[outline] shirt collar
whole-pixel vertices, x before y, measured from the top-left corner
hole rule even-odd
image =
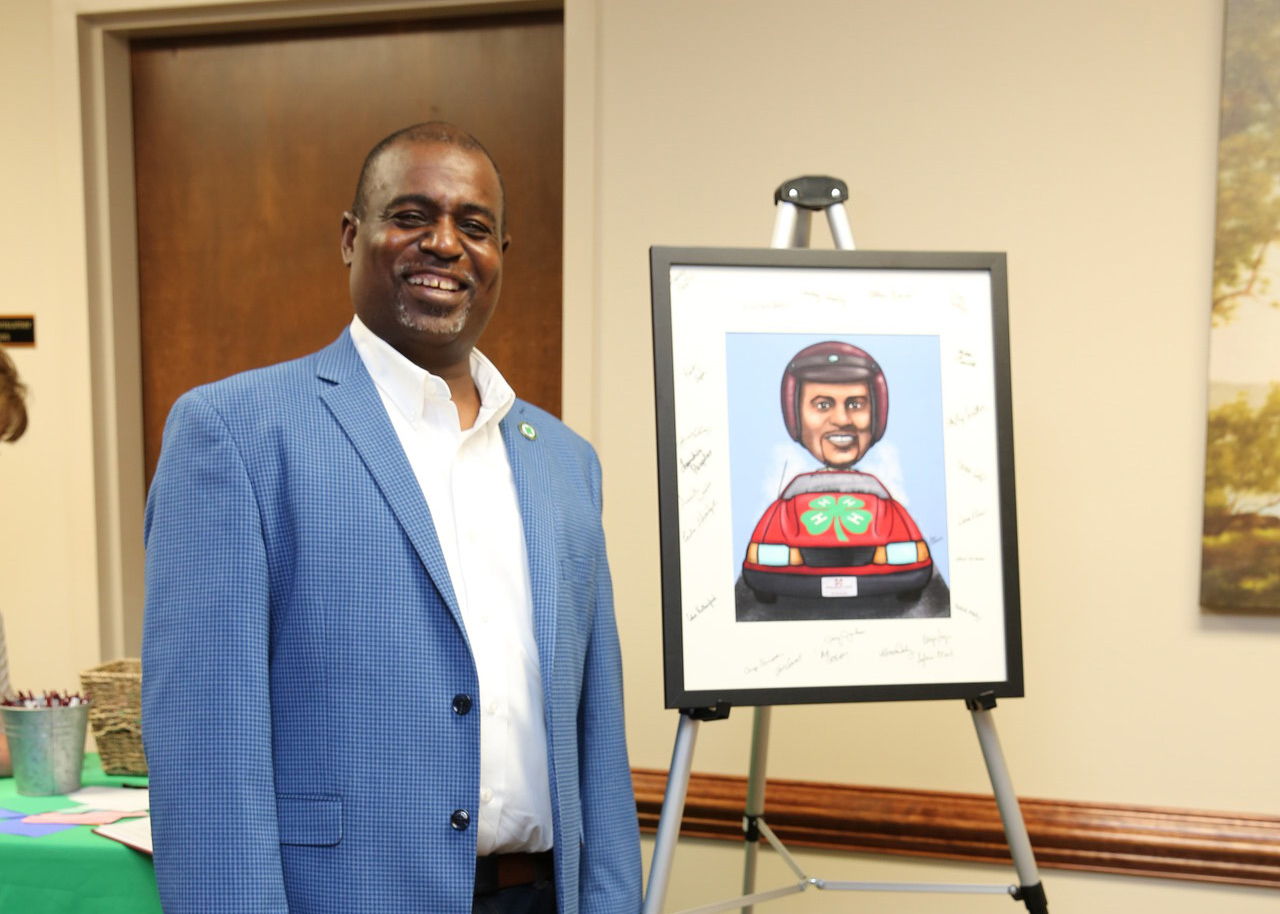
[[[429,402],[452,400],[448,384],[440,377],[415,364],[368,328],[358,316],[353,316],[350,333],[357,352],[377,387],[412,424],[418,425]],[[481,405],[474,428],[501,421],[513,406],[515,398],[514,392],[493,363],[478,350],[474,348],[470,355],[469,368],[480,397]]]

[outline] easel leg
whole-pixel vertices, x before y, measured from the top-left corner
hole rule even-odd
[[[671,766],[668,777],[656,838],[648,885],[642,908],[642,914],[661,914],[670,878],[672,862],[682,821],[699,721],[687,714],[681,713]]]
[[[764,802],[767,779],[766,773],[771,707],[758,705],[754,710],[752,747],[746,803],[744,812],[745,850],[743,894],[750,895],[755,892],[756,874],[760,832],[756,821],[764,814]],[[746,905],[741,910],[743,914],[753,914],[753,905]]]
[[[966,705],[971,712],[984,757],[1020,884],[1016,898],[1024,902],[1030,914],[1048,914],[1047,898],[1040,879],[1025,824],[1011,782],[990,711],[995,705],[994,696],[984,695],[977,699],[966,699]]]

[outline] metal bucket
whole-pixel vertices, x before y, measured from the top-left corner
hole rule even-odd
[[[89,707],[88,703],[75,706],[44,708],[0,708],[9,745],[17,794],[32,796],[65,794],[80,788]]]

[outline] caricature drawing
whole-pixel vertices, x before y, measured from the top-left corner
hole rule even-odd
[[[761,605],[783,599],[812,598],[837,601],[891,595],[906,604],[919,600],[935,573],[927,542],[908,512],[875,476],[853,468],[884,435],[889,419],[889,385],[882,368],[868,352],[847,342],[825,341],[804,348],[789,360],[781,381],[781,413],[788,434],[824,466],[796,476],[766,510],[751,535],[742,566],[742,580]]]

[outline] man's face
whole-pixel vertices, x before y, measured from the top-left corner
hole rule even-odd
[[[852,466],[864,455],[872,444],[871,405],[868,386],[865,382],[835,383],[806,382],[801,386],[800,436],[801,444],[827,466],[842,468]]]
[[[496,171],[484,153],[445,143],[404,141],[385,150],[375,163],[362,214],[344,213],[342,225],[342,255],[350,270],[350,292],[357,316],[375,333],[416,364],[435,372],[466,364],[471,351],[493,313],[501,287],[503,254],[511,240],[502,233],[503,220],[501,187]]]

